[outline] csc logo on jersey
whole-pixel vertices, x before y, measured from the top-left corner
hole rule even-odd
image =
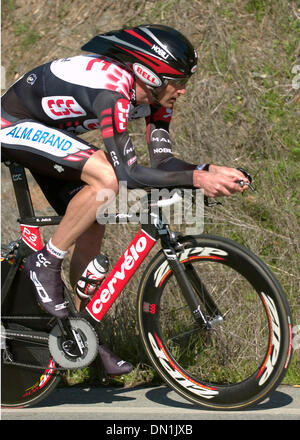
[[[116,104],[115,107],[115,123],[117,131],[120,133],[124,132],[126,130],[127,126],[128,117],[130,104],[128,100],[124,99],[119,99]]]
[[[86,114],[85,110],[82,108],[72,96],[51,96],[42,98],[42,106],[44,111],[50,118],[55,120],[59,119],[76,117],[85,116]]]

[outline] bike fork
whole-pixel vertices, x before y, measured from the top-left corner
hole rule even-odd
[[[210,329],[222,323],[224,318],[212,298],[193,266],[190,263],[185,265],[181,264],[174,249],[169,247],[168,249],[163,249],[170,267],[175,276],[184,297],[188,305],[197,324],[206,329]],[[203,304],[210,317],[209,320],[202,311],[202,306]],[[202,305],[200,304],[199,298],[200,298]]]

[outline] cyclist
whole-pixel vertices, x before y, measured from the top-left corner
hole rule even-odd
[[[70,280],[74,286],[88,263],[99,252],[105,228],[96,222],[96,212],[101,203],[96,197],[99,190],[107,188],[118,193],[118,181],[126,181],[129,188],[164,187],[193,187],[202,188],[208,197],[225,196],[245,190],[236,182],[240,180],[248,181],[242,173],[234,168],[214,165],[188,163],[173,156],[170,143],[169,126],[175,101],[186,93],[186,82],[196,70],[197,54],[190,42],[178,30],[162,25],[142,25],[97,35],[81,48],[91,54],[55,60],[35,68],[27,73],[11,86],[2,99],[1,137],[3,157],[16,161],[29,169],[40,186],[50,204],[63,218],[53,236],[41,251],[28,257],[25,268],[35,284],[37,299],[44,309],[53,315],[62,318],[67,316],[67,309],[63,299],[63,287],[60,275],[62,261],[67,251],[73,246],[71,259]],[[127,128],[128,120],[145,117],[151,168],[139,165]],[[102,151],[77,136],[95,128],[100,129],[106,152]],[[130,363],[121,363],[121,374],[131,368]]]

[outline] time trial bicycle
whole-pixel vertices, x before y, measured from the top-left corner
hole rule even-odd
[[[32,283],[23,270],[25,258],[32,252],[37,252],[43,247],[40,231],[40,226],[58,224],[61,218],[56,216],[35,217],[25,170],[19,164],[8,162],[20,217],[21,236],[4,249],[1,256],[2,284],[1,351],[1,386],[3,407],[26,407],[38,403],[54,390],[64,371],[89,366],[98,356],[98,337],[95,329],[155,244],[161,246],[142,275],[137,295],[137,324],[143,347],[153,366],[167,385],[192,403],[214,410],[239,410],[254,405],[267,398],[281,382],[287,371],[292,353],[292,318],[286,297],[278,281],[266,265],[247,248],[231,240],[213,235],[183,236],[172,231],[162,216],[162,206],[176,202],[180,196],[176,193],[170,199],[158,201],[158,214],[152,214],[150,203],[147,204],[149,220],[141,228],[82,312],[76,312],[70,291],[64,289],[69,306],[69,317],[61,320],[47,314],[36,302]]]

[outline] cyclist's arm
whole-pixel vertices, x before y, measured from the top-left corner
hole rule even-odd
[[[151,166],[166,171],[170,170],[177,171],[179,175],[181,170],[190,170],[193,174],[193,183],[194,187],[202,188],[206,196],[214,197],[221,196],[228,196],[237,191],[243,191],[246,187],[241,187],[237,182],[246,178],[237,169],[220,166],[204,164],[195,165],[174,157],[171,148],[171,143],[169,135],[169,126],[171,118],[171,111],[162,107],[157,108],[152,108],[151,114],[146,118],[147,128],[147,137]]]
[[[171,142],[169,132],[169,127],[172,115],[172,111],[163,107],[156,108],[152,106],[151,109],[151,114],[146,118],[147,132],[147,140],[151,165],[154,168],[169,171],[195,170],[198,165],[186,162],[173,156]]]
[[[134,148],[127,130],[127,126],[129,102],[124,96],[116,92],[102,90],[98,95],[94,103],[94,110],[98,117],[100,122],[100,129],[105,146],[109,154],[112,165],[113,165],[119,181],[126,181],[129,188],[162,187],[193,187],[193,169],[184,169],[179,171],[175,170],[169,171],[165,169],[149,168],[138,164]]]

